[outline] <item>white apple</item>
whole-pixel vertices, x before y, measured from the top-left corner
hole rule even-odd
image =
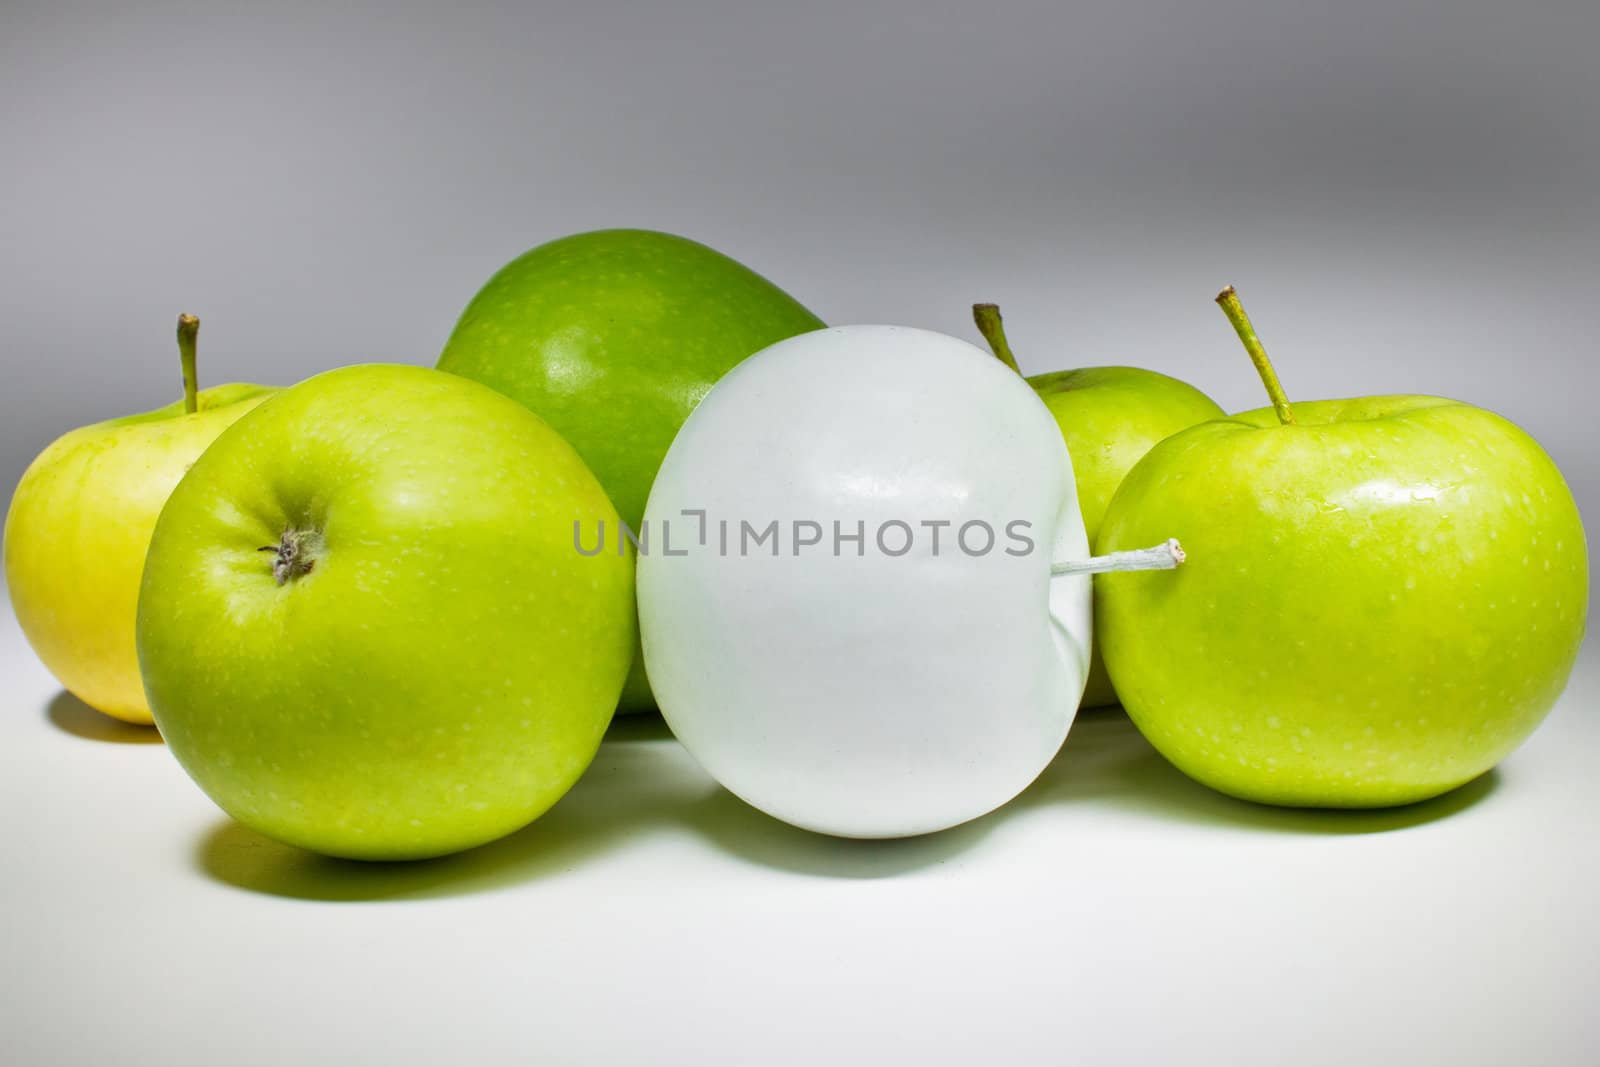
[[[1085,682],[1091,629],[1089,579],[1078,573],[1052,578],[1052,564],[1085,559],[1088,549],[1068,454],[1053,416],[1026,383],[987,353],[952,337],[919,329],[866,325],[822,330],[778,342],[744,361],[712,390],[688,419],[664,460],[649,497],[637,577],[645,663],[663,713],[680,741],[713,777],[752,805],[791,824],[844,837],[898,837],[940,830],[980,816],[1016,796],[1053,759],[1067,733]]]

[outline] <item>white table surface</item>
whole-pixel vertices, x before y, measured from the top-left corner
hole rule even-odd
[[[1248,806],[1192,785],[1158,758],[1118,712],[1081,716],[1055,765],[1017,802],[978,823],[927,839],[871,844],[808,836],[750,810],[706,779],[655,718],[620,722],[579,786],[538,824],[498,844],[443,861],[387,867],[321,860],[229,824],[147,731],[116,725],[63,694],[28,651],[8,610],[1,611],[0,838],[0,1060],[7,1064],[189,1065],[702,1063],[713,1064],[1590,1064],[1600,1061],[1600,835],[1599,656],[1587,655],[1562,702],[1534,738],[1488,778],[1410,811],[1321,815]]]

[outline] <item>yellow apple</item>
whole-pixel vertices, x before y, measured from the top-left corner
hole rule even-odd
[[[85,703],[121,720],[144,724],[153,722],[139,673],[135,645],[135,617],[142,570],[156,520],[171,491],[207,446],[226,428],[276,390],[270,387],[241,383],[196,390],[193,351],[199,320],[183,315],[178,330],[184,370],[185,398],[166,407],[78,428],[53,441],[27,468],[11,501],[4,532],[4,570],[13,608],[30,645],[61,684]]]

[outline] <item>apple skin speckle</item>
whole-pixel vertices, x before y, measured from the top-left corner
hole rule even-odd
[[[1221,791],[1251,800],[1305,806],[1370,807],[1417,802],[1461,785],[1492,768],[1540,723],[1566,684],[1585,630],[1588,578],[1586,544],[1576,504],[1554,463],[1525,432],[1486,410],[1429,396],[1295,403],[1298,426],[1283,427],[1269,408],[1192,428],[1164,441],[1133,469],[1108,510],[1096,552],[1133,548],[1158,535],[1179,537],[1189,558],[1177,573],[1096,576],[1097,623],[1105,661],[1128,713],[1152,743],[1181,770]],[[1233,721],[1246,727],[1219,740],[1211,735]]]
[[[225,432],[202,456],[163,512],[146,562],[138,625],[139,657],[161,733],[185,770],[230,815],[270,837],[321,853],[364,859],[410,859],[459,851],[513,832],[539,815],[566,791],[596,752],[629,668],[635,637],[632,559],[612,554],[580,561],[571,546],[572,521],[616,523],[616,511],[577,453],[536,415],[485,386],[425,368],[365,364],[325,373],[277,395]],[[317,567],[279,586],[258,548],[290,528],[318,531]],[[551,501],[550,474],[567,479],[560,501]],[[534,610],[504,611],[507,596]]]

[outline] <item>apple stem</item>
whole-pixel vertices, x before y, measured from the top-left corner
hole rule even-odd
[[[1280,423],[1291,426],[1296,422],[1289,401],[1263,346],[1258,338],[1233,286],[1229,285],[1222,290],[1215,299],[1231,323],[1247,351],[1271,400]]]
[[[973,317],[978,329],[988,344],[993,354],[1002,362],[1018,374],[1022,373],[1010,347],[1004,331],[1001,313],[997,303],[975,303],[972,309]]]
[[[1186,559],[1186,554],[1176,539],[1170,539],[1164,543],[1147,548],[1114,552],[1084,560],[1052,564],[1051,576],[1082,575],[1112,572],[1177,569]]]
[[[199,326],[199,319],[193,315],[179,314],[177,330],[177,339],[180,352],[184,390],[184,412],[193,415],[198,409],[197,356],[197,334]]]

